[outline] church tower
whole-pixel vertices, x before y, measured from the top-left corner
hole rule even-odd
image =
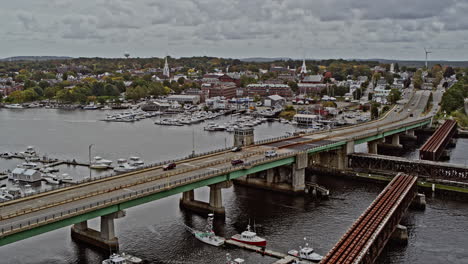
[[[301,67],[300,74],[306,74],[307,72],[306,63],[305,65],[305,60],[304,58],[303,63]]]
[[[170,78],[170,71],[169,66],[167,61],[167,57],[166,55],[165,62],[163,70],[163,76],[168,77],[166,78]]]

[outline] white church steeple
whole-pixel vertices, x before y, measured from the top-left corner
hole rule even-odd
[[[167,60],[167,55],[165,58],[165,62],[163,70],[163,76],[167,77],[168,79],[170,76],[170,71],[169,66]]]
[[[306,62],[305,64],[305,59],[303,59],[303,63],[301,67],[300,74],[306,74],[307,73]]]

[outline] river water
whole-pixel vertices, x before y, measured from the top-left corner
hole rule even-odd
[[[164,160],[187,155],[192,152],[192,135],[195,135],[195,151],[200,152],[232,145],[232,135],[225,132],[206,132],[202,130],[203,124],[187,127],[162,127],[153,124],[152,119],[133,123],[109,123],[96,121],[106,116],[104,111],[85,111],[29,110],[15,111],[3,109],[0,113],[0,152],[21,152],[29,145],[34,145],[39,152],[55,157],[82,160],[88,160],[88,145],[93,143],[93,154],[114,160],[136,155],[148,162]],[[255,220],[257,233],[267,239],[271,249],[284,252],[302,245],[305,236],[318,253],[325,254],[383,189],[384,185],[363,183],[335,177],[317,176],[318,183],[330,189],[331,199],[324,201],[316,201],[306,197],[297,197],[239,186],[223,190],[223,203],[226,208],[226,222],[215,222],[215,231],[220,235],[229,236],[242,231],[249,222]],[[180,210],[178,202],[181,196],[173,196],[127,210],[127,217],[115,221],[121,250],[143,258],[149,263],[225,263],[225,254],[229,253],[234,257],[244,258],[247,263],[273,263],[275,259],[234,248],[217,248],[200,243],[184,228],[183,224],[196,228],[204,228],[205,217]],[[388,246],[378,263],[468,263],[468,203],[448,197],[434,196],[427,194],[428,205],[424,212],[410,211],[403,221],[408,228],[410,237],[408,246]],[[98,263],[109,254],[72,241],[68,227],[5,246],[0,248],[0,263]],[[256,140],[282,135],[295,130],[290,126],[277,123],[265,123],[255,129]],[[456,147],[452,152],[452,162],[463,163],[468,157],[462,146],[468,145],[468,141],[459,139]],[[13,169],[19,161],[0,159],[0,170]],[[60,169],[80,178],[88,173],[87,169],[66,168]],[[208,201],[208,188],[201,188],[196,191],[196,199]],[[90,221],[90,227],[98,228],[98,219]],[[214,122],[227,122],[231,117],[224,117]],[[414,150],[404,155],[416,155]]]

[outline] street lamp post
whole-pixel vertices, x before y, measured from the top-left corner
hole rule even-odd
[[[89,156],[89,177],[91,180],[91,149],[94,145],[95,144],[90,144],[89,147],[88,158]]]

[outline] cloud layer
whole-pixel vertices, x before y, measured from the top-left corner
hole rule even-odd
[[[468,60],[468,2],[464,0],[391,0],[179,0],[175,1],[161,0],[83,0],[79,1],[65,0],[17,0],[4,3],[0,12],[1,32],[0,57],[19,55],[56,55],[120,57],[126,50],[133,56],[147,57],[164,55],[181,56],[203,55],[228,57],[279,56],[321,58],[375,58],[424,59],[423,47],[432,48],[434,59]]]

